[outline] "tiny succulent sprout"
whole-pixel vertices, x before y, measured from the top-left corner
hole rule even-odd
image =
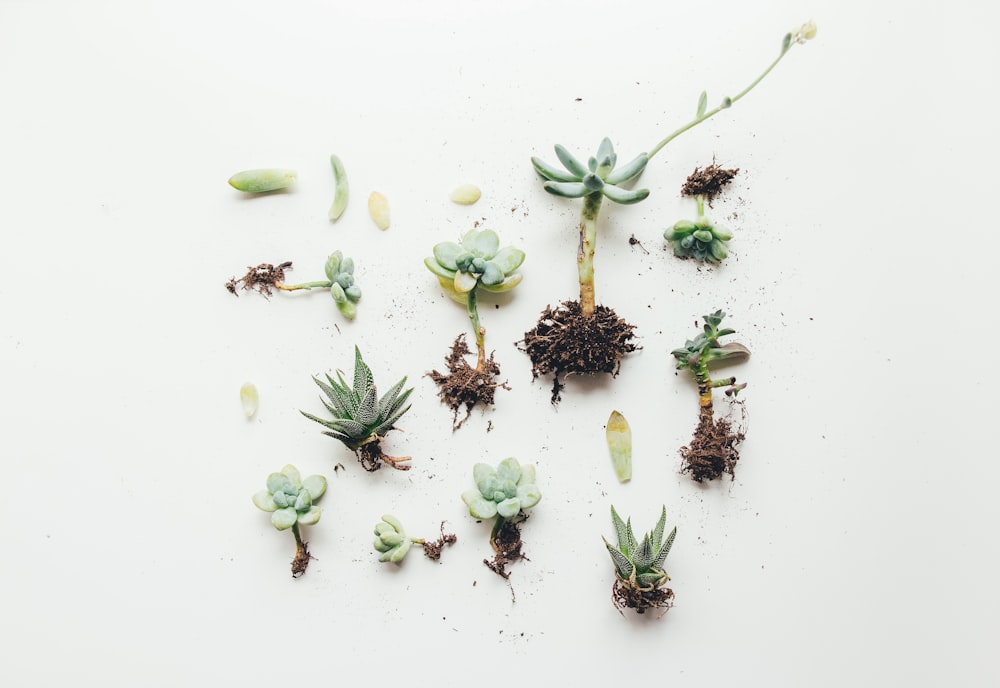
[[[681,258],[690,258],[705,262],[720,262],[728,256],[726,245],[733,235],[727,228],[710,220],[706,215],[706,202],[710,205],[715,198],[732,180],[739,172],[739,168],[725,169],[714,163],[704,168],[697,167],[687,179],[681,189],[681,195],[695,198],[697,205],[697,217],[694,221],[680,220],[664,232],[664,237],[672,247],[675,255]]]
[[[741,362],[750,357],[750,351],[744,345],[734,342],[723,345],[718,342],[720,338],[733,334],[736,330],[719,327],[726,314],[720,309],[711,314],[704,316],[703,331],[694,338],[686,341],[685,345],[670,352],[676,360],[676,370],[689,370],[695,379],[699,395],[699,420],[691,443],[680,450],[683,465],[681,471],[689,473],[697,483],[718,478],[724,473],[733,476],[735,466],[739,458],[738,446],[744,438],[743,430],[733,427],[729,420],[724,418],[714,419],[713,389],[726,386],[726,397],[735,397],[746,387],[746,383],[737,384],[735,377],[712,379],[709,368],[713,364]]]
[[[371,193],[368,200],[368,208],[370,216],[377,227],[381,230],[387,230],[390,225],[390,211],[388,201],[385,195],[377,191]]]
[[[612,505],[611,514],[617,538],[617,545],[604,541],[615,568],[616,578],[613,588],[612,599],[620,613],[626,608],[633,608],[639,615],[649,609],[660,608],[665,611],[671,607],[674,596],[673,591],[665,586],[670,579],[663,567],[676,535],[676,527],[664,538],[666,512],[663,506],[660,518],[652,532],[646,533],[640,542],[635,536],[630,519],[624,523]]]
[[[240,172],[233,175],[228,181],[231,186],[240,191],[251,193],[261,193],[283,189],[292,185],[297,179],[297,171],[285,169],[254,169]]]
[[[454,189],[450,195],[450,200],[455,203],[461,205],[471,205],[476,203],[481,197],[481,191],[477,186],[470,184],[463,184]]]
[[[441,537],[435,541],[428,541],[422,538],[414,538],[407,536],[401,521],[393,515],[384,515],[379,523],[374,527],[375,538],[373,545],[375,550],[380,553],[379,561],[399,564],[411,549],[412,544],[418,544],[422,546],[427,557],[434,560],[438,560],[445,545],[453,544],[458,540],[454,534],[444,534],[442,522]]]
[[[321,510],[315,504],[325,493],[327,486],[326,478],[318,474],[302,479],[298,470],[293,465],[287,465],[280,471],[269,475],[266,484],[266,488],[254,494],[252,501],[259,509],[271,513],[271,524],[278,530],[292,529],[296,542],[296,555],[292,562],[292,573],[295,578],[304,573],[311,558],[307,545],[302,539],[299,526],[313,525],[320,520]]]
[[[539,503],[541,494],[536,482],[536,471],[533,465],[522,465],[513,457],[502,460],[496,468],[484,463],[476,463],[472,473],[477,488],[462,493],[462,500],[467,506],[472,517],[481,520],[495,519],[491,534],[490,541],[495,553],[493,560],[484,560],[485,564],[496,573],[506,579],[510,576],[506,571],[506,564],[522,558],[519,524],[528,518],[528,511]]]
[[[453,430],[457,430],[469,416],[475,405],[492,406],[497,386],[506,386],[495,381],[501,371],[492,354],[488,357],[485,346],[485,328],[480,325],[478,306],[478,290],[495,293],[509,292],[521,282],[522,275],[517,271],[525,259],[525,252],[512,246],[500,247],[499,237],[494,231],[487,229],[472,229],[463,236],[461,243],[443,242],[434,246],[433,255],[425,259],[424,264],[438,279],[446,294],[454,300],[465,305],[476,342],[477,360],[475,369],[465,361],[464,355],[470,353],[463,335],[459,335],[453,343],[450,355],[445,358],[449,368],[447,374],[434,370],[428,374],[439,387],[439,397],[453,411]],[[464,417],[459,421],[459,412],[463,406],[466,412]]]
[[[253,417],[257,411],[259,403],[259,395],[256,386],[250,382],[245,382],[240,389],[240,398],[242,407],[245,415],[248,419]]]
[[[354,280],[354,259],[344,257],[340,251],[336,251],[329,256],[325,266],[325,271],[330,283],[330,293],[342,315],[349,319],[354,319],[357,313],[357,303],[361,297],[361,290]]]
[[[338,370],[336,379],[327,374],[325,380],[314,377],[314,381],[324,394],[320,398],[324,406],[333,416],[332,420],[323,419],[301,410],[302,415],[328,428],[322,433],[338,440],[355,453],[363,467],[369,471],[376,471],[384,462],[399,470],[407,470],[411,467],[405,463],[411,457],[391,457],[382,452],[381,443],[386,433],[393,429],[396,422],[410,409],[410,405],[405,403],[413,389],[402,390],[407,378],[400,379],[384,396],[379,397],[372,372],[363,360],[359,349],[355,346],[355,363],[353,384],[349,385]]]

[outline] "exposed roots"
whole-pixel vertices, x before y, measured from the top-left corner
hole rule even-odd
[[[410,461],[411,457],[393,457],[383,453],[379,441],[373,441],[364,444],[355,451],[359,461],[366,471],[373,472],[379,469],[384,462],[396,470],[408,470],[412,467],[404,462]]]
[[[493,404],[497,387],[510,390],[506,382],[496,383],[496,377],[501,373],[492,352],[481,370],[469,365],[464,356],[472,353],[467,344],[464,335],[459,335],[452,345],[450,354],[445,358],[448,370],[447,374],[434,370],[427,374],[439,387],[438,396],[453,412],[453,431],[459,429],[469,417],[473,408],[478,404],[489,406]],[[464,406],[464,416],[459,420],[459,414]]]
[[[506,565],[522,559],[529,560],[522,552],[523,543],[520,534],[519,523],[527,519],[526,515],[519,521],[502,521],[499,526],[495,528],[491,535],[491,545],[495,552],[493,559],[484,559],[483,563],[492,571],[507,581],[511,591],[512,602],[517,602],[513,587],[509,582],[510,574],[506,569]]]
[[[617,376],[623,356],[638,349],[633,340],[635,327],[618,316],[613,309],[598,304],[592,316],[584,316],[578,301],[565,301],[556,308],[546,307],[534,328],[526,333],[517,346],[528,355],[532,362],[533,379],[553,373],[552,405],[559,403],[564,385],[561,379],[570,374],[585,374],[606,373]]]
[[[268,263],[263,263],[255,267],[248,266],[248,271],[243,277],[230,279],[225,285],[228,291],[238,297],[237,290],[248,291],[254,290],[267,297],[273,293],[272,289],[279,283],[283,283],[285,279],[285,271],[291,269],[293,265],[289,260],[276,266]]]
[[[440,559],[443,548],[447,545],[451,545],[458,541],[456,534],[444,534],[444,521],[442,521],[440,527],[440,538],[432,542],[426,542],[421,543],[425,554],[428,558],[436,561]]]
[[[687,179],[681,190],[681,194],[685,196],[704,196],[710,207],[716,197],[732,180],[740,172],[739,168],[725,169],[714,163],[705,168],[696,168]]]
[[[663,587],[648,589],[642,589],[630,581],[616,578],[612,591],[613,604],[624,617],[624,609],[634,609],[637,614],[644,614],[647,610],[656,609],[662,609],[661,616],[673,606],[674,592],[669,588]]]
[[[293,578],[297,578],[304,574],[308,566],[310,560],[315,558],[310,553],[308,549],[308,543],[301,540],[297,546],[296,555],[291,563],[291,570]]]
[[[728,474],[733,479],[735,466],[739,459],[738,445],[745,439],[743,427],[734,427],[728,419],[714,419],[711,407],[701,409],[697,426],[690,444],[680,449],[682,460],[681,473],[690,473],[692,478],[699,483],[720,478],[724,474]]]

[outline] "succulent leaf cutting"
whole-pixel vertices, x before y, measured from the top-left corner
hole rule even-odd
[[[353,384],[349,385],[338,370],[336,379],[326,373],[325,379],[312,378],[324,394],[319,398],[333,417],[331,421],[300,410],[303,415],[328,429],[322,433],[342,442],[346,447],[355,453],[364,468],[369,471],[376,471],[384,462],[399,470],[408,470],[410,457],[394,457],[384,454],[381,448],[381,441],[394,425],[412,406],[405,403],[412,392],[412,388],[403,390],[407,377],[402,378],[384,395],[379,397],[372,372],[362,358],[359,348],[355,346],[355,363]]]
[[[730,421],[724,418],[714,419],[713,389],[726,386],[725,395],[734,398],[746,387],[746,383],[737,384],[735,376],[712,380],[709,369],[711,365],[726,362],[733,363],[743,361],[750,357],[750,351],[742,344],[734,342],[723,345],[718,342],[720,338],[733,334],[735,330],[728,328],[719,329],[726,313],[718,310],[703,317],[705,322],[702,332],[671,353],[677,361],[676,369],[690,371],[697,385],[699,397],[699,420],[691,443],[680,450],[683,463],[682,472],[690,473],[693,479],[698,482],[719,478],[724,472],[733,477],[735,465],[739,459],[738,446],[744,438],[743,430],[734,429]]]
[[[495,519],[489,540],[495,553],[493,560],[484,559],[484,564],[503,578],[510,578],[506,568],[507,564],[523,558],[519,524],[527,519],[529,510],[538,504],[542,495],[536,483],[536,471],[533,465],[521,465],[514,457],[502,460],[496,467],[483,463],[474,464],[473,475],[476,488],[462,493],[462,500],[468,506],[470,515],[479,520]]]
[[[535,157],[531,159],[533,168],[542,179],[544,191],[556,196],[583,199],[583,207],[578,225],[579,239],[577,253],[579,300],[564,302],[555,308],[548,306],[541,314],[535,327],[527,332],[518,344],[531,358],[533,378],[553,374],[552,404],[559,402],[563,385],[559,378],[572,374],[617,373],[622,357],[636,349],[632,326],[608,307],[596,304],[594,269],[598,216],[605,197],[618,205],[642,202],[649,194],[649,190],[628,188],[645,170],[649,161],[673,139],[736,103],[753,89],[794,46],[814,37],[817,29],[811,21],[783,37],[779,55],[750,85],[734,96],[722,98],[718,106],[708,111],[708,95],[704,91],[699,98],[694,118],[657,143],[648,153],[640,153],[618,168],[618,158],[610,138],[602,139],[595,155],[585,165],[562,145],[555,145],[555,154],[562,168]],[[724,254],[725,230],[720,228],[717,235],[712,229],[682,225],[677,240],[685,245],[684,251],[697,249],[699,254],[719,261]]]
[[[373,543],[374,549],[380,553],[379,561],[398,564],[402,562],[414,543],[422,546],[426,557],[434,560],[438,560],[445,545],[453,544],[458,540],[454,534],[445,534],[441,524],[441,537],[435,541],[429,541],[422,538],[412,538],[407,535],[401,521],[393,515],[385,514],[374,529],[375,539]]]
[[[300,526],[315,525],[321,518],[321,509],[314,504],[323,496],[327,488],[326,478],[321,475],[313,475],[303,479],[295,466],[288,464],[279,472],[271,473],[268,477],[265,489],[254,494],[252,500],[259,509],[271,513],[271,523],[278,531],[291,529],[296,540],[296,555],[292,562],[292,577],[299,577],[305,572],[311,557],[307,545],[301,537]]]
[[[617,537],[617,546],[603,540],[615,566],[616,578],[613,588],[612,600],[620,612],[626,608],[633,608],[639,615],[649,609],[658,608],[669,609],[674,597],[673,590],[664,586],[671,580],[663,567],[676,535],[676,526],[665,538],[666,513],[664,505],[659,520],[653,530],[645,534],[641,541],[635,537],[630,520],[624,522],[612,505],[611,514]]]
[[[463,334],[457,337],[446,360],[449,372],[443,373],[435,370],[428,374],[439,387],[439,396],[453,412],[453,430],[458,430],[478,403],[487,406],[493,403],[497,386],[507,388],[505,383],[495,382],[501,370],[492,353],[487,358],[485,344],[485,328],[479,323],[478,296],[480,289],[486,292],[499,293],[510,291],[522,281],[522,275],[517,271],[525,259],[525,253],[512,245],[501,248],[498,235],[490,229],[472,229],[463,236],[461,243],[443,242],[434,246],[433,255],[425,259],[424,264],[436,277],[447,295],[454,300],[466,306],[476,343],[477,362],[474,368],[463,357],[470,353]],[[459,412],[464,405],[466,415],[459,421]]]

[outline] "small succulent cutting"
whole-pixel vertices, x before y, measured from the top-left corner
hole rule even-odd
[[[510,574],[506,571],[506,565],[524,557],[521,551],[523,543],[520,536],[519,524],[528,518],[527,511],[537,505],[541,498],[541,493],[536,484],[536,471],[533,465],[521,465],[514,457],[503,459],[496,468],[482,462],[474,465],[473,473],[476,489],[462,493],[462,500],[468,506],[471,517],[481,520],[495,519],[490,536],[490,543],[495,553],[493,560],[484,559],[484,564],[504,579],[508,579]]]
[[[690,371],[697,385],[699,396],[699,420],[691,443],[680,450],[683,465],[681,470],[690,474],[696,482],[719,478],[724,472],[733,477],[735,466],[739,458],[738,446],[745,437],[741,429],[734,429],[730,421],[724,418],[715,419],[713,407],[713,389],[726,386],[726,397],[735,397],[746,387],[746,383],[737,384],[735,377],[712,379],[709,368],[713,364],[741,362],[750,357],[750,351],[744,345],[734,342],[723,345],[718,342],[720,338],[733,334],[735,330],[727,328],[719,329],[726,314],[718,310],[704,317],[703,331],[693,339],[687,341],[684,346],[670,352],[676,360],[676,369]]]
[[[611,514],[618,542],[616,546],[604,541],[615,568],[616,578],[613,588],[612,599],[620,613],[626,608],[634,609],[640,615],[649,609],[660,608],[666,610],[671,606],[675,593],[665,585],[671,579],[662,567],[676,536],[676,527],[664,538],[666,519],[665,505],[662,510],[660,518],[652,532],[646,533],[640,541],[635,538],[630,519],[624,523],[612,505]]]
[[[399,470],[408,470],[410,457],[391,457],[382,452],[381,443],[385,435],[394,428],[394,424],[410,409],[410,405],[405,403],[413,390],[403,388],[407,378],[401,378],[384,396],[379,397],[372,372],[362,358],[359,348],[355,346],[355,362],[353,384],[348,385],[339,370],[335,379],[327,373],[324,380],[313,378],[324,394],[319,398],[334,419],[330,420],[323,419],[301,410],[302,415],[328,428],[322,433],[340,441],[357,456],[363,467],[368,471],[376,471],[384,462]]]
[[[533,378],[553,373],[552,404],[558,403],[563,386],[559,377],[570,374],[617,373],[623,356],[635,350],[633,326],[617,315],[613,309],[595,303],[594,260],[599,212],[605,199],[618,204],[639,203],[649,195],[649,190],[630,188],[646,168],[648,162],[674,138],[736,103],[754,88],[794,46],[815,37],[816,25],[809,22],[783,37],[780,54],[749,86],[735,96],[723,98],[718,107],[708,110],[706,91],[700,95],[695,117],[655,145],[648,153],[640,153],[621,166],[611,140],[604,137],[593,156],[585,164],[562,145],[554,146],[561,168],[535,157],[531,159],[535,172],[542,178],[544,190],[553,195],[566,198],[583,198],[583,207],[578,226],[579,236],[577,259],[579,283],[579,301],[565,301],[556,308],[548,307],[542,312],[535,327],[527,332],[519,345],[531,358]]]
[[[346,257],[339,250],[333,252],[328,258],[324,267],[328,280],[292,284],[285,283],[285,271],[291,270],[292,262],[285,262],[278,265],[263,263],[255,267],[248,267],[248,272],[239,279],[233,278],[224,285],[231,294],[238,295],[238,290],[247,291],[254,290],[265,296],[270,296],[273,288],[288,292],[301,290],[324,289],[328,290],[338,309],[344,317],[350,320],[354,319],[357,313],[357,304],[361,297],[360,287],[355,283],[354,271],[355,265],[352,258]]]
[[[501,370],[492,353],[487,358],[485,346],[485,328],[481,326],[478,308],[479,292],[500,293],[510,291],[521,282],[522,276],[517,271],[525,259],[525,252],[512,246],[500,247],[499,236],[490,229],[472,229],[463,236],[461,243],[443,242],[433,246],[433,256],[425,258],[424,264],[438,279],[445,292],[454,300],[466,306],[477,346],[477,361],[475,369],[467,363],[464,356],[470,353],[463,334],[457,337],[446,359],[448,374],[435,370],[428,374],[439,387],[439,396],[453,412],[453,430],[457,430],[463,424],[477,404],[493,405],[496,388],[507,385],[495,382]],[[466,414],[460,421],[457,414],[464,405]]]
[[[312,475],[303,480],[297,468],[292,465],[287,465],[279,472],[271,473],[268,477],[265,489],[253,495],[252,501],[259,509],[271,513],[271,523],[278,531],[291,529],[296,540],[296,554],[291,565],[292,577],[299,577],[305,572],[311,557],[308,548],[301,535],[300,526],[314,525],[320,520],[321,510],[314,503],[320,499],[327,489],[327,479],[320,475]]]
[[[374,527],[375,539],[373,545],[374,549],[380,553],[379,561],[400,564],[415,543],[421,545],[426,556],[433,560],[439,560],[444,546],[453,544],[458,540],[454,534],[444,534],[444,523],[441,524],[441,537],[435,541],[429,541],[422,538],[412,538],[407,535],[400,520],[394,516],[386,514],[382,516],[381,521]]]
[[[694,221],[680,220],[664,232],[664,236],[676,256],[682,258],[691,258],[704,262],[720,262],[728,256],[726,244],[732,239],[732,233],[724,226],[708,218],[705,211],[706,201],[710,206],[712,201],[718,194],[738,173],[740,169],[724,169],[714,163],[703,169],[698,168],[688,177],[681,190],[682,196],[693,197],[697,204],[697,216]]]

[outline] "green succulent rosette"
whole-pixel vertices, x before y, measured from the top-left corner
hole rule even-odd
[[[515,458],[506,458],[496,468],[484,463],[478,463],[474,466],[473,473],[476,489],[467,491],[462,494],[462,499],[469,508],[470,515],[477,519],[487,519],[498,516],[506,520],[514,519],[520,514],[535,506],[541,500],[541,493],[536,484],[535,466],[531,465],[521,466]]]
[[[373,543],[374,549],[380,553],[379,561],[383,562],[398,563],[402,561],[411,548],[412,539],[407,536],[400,520],[392,515],[383,515],[381,521],[375,526],[374,531],[376,537]]]
[[[720,262],[728,256],[726,244],[732,239],[732,233],[722,225],[715,224],[703,217],[693,222],[689,220],[680,220],[671,228],[665,230],[664,237],[673,249],[675,255],[682,258],[693,258],[700,261],[715,262]]]
[[[330,290],[331,295],[341,313],[348,319],[352,319],[356,316],[357,310],[356,304],[361,299],[361,291],[354,279],[354,262],[352,258],[346,257],[338,250],[329,256],[325,265],[325,271],[328,279],[331,283]]]
[[[615,203],[632,204],[643,200],[650,194],[648,189],[630,190],[622,186],[637,179],[643,172],[649,159],[647,153],[641,153],[628,163],[616,168],[617,157],[610,139],[605,137],[600,144],[596,156],[590,157],[586,167],[562,145],[555,145],[554,150],[564,169],[549,164],[536,157],[530,158],[534,169],[545,181],[543,185],[545,190],[554,195],[571,198],[580,198],[597,192]]]
[[[312,475],[303,480],[297,468],[287,464],[281,471],[270,474],[267,480],[266,489],[255,494],[252,499],[254,504],[260,509],[271,513],[271,522],[278,531],[291,528],[297,524],[312,525],[320,521],[321,511],[314,503],[325,493],[327,486],[327,479],[320,475]]]
[[[433,257],[427,257],[424,262],[427,268],[434,274],[450,296],[461,302],[465,302],[467,293],[480,287],[489,292],[500,293],[510,291],[522,281],[522,275],[515,272],[525,260],[525,252],[512,246],[500,248],[498,235],[490,229],[471,229],[462,238],[461,243],[443,242],[433,246]]]

